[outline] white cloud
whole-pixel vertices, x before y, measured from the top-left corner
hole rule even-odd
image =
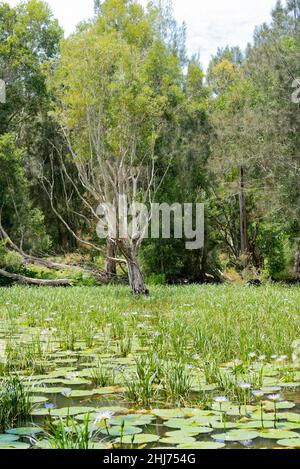
[[[238,45],[242,48],[246,47],[248,42],[252,39],[253,33],[255,26],[270,20],[270,13],[277,0],[173,0],[175,17],[180,22],[185,21],[187,25],[188,33],[187,43],[189,52],[194,53],[200,52],[201,60],[206,68],[211,55],[215,54],[218,47],[223,47],[227,45]],[[89,18],[93,13],[93,0],[47,0],[54,14],[59,20],[60,24],[64,27],[66,34],[70,34],[81,20]],[[7,0],[11,4],[16,4],[19,0]],[[148,0],[140,0],[144,5]]]

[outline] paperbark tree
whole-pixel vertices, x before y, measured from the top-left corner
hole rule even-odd
[[[101,221],[96,211],[97,206],[106,204],[115,207],[117,216],[115,234],[107,233],[108,246],[115,245],[126,260],[129,280],[133,293],[148,294],[138,262],[138,251],[144,236],[144,228],[137,223],[133,233],[124,232],[120,226],[118,202],[120,198],[126,198],[126,210],[141,203],[150,205],[164,176],[157,173],[155,147],[162,130],[168,126],[168,113],[179,107],[183,96],[181,85],[182,74],[179,59],[174,52],[164,44],[155,28],[155,9],[146,13],[137,2],[124,0],[106,0],[95,23],[73,36],[62,44],[60,59],[51,81],[59,100],[55,115],[60,124],[84,191],[83,199],[91,214],[91,226]],[[151,210],[149,210],[147,221],[151,220]],[[109,255],[108,262],[116,260]]]

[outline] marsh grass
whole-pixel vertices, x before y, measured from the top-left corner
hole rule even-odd
[[[152,402],[157,398],[158,389],[154,387],[155,382],[157,382],[157,371],[154,363],[151,356],[146,356],[142,355],[136,359],[136,374],[128,376],[124,375],[126,390],[126,395],[128,399],[137,404],[139,404],[145,407],[149,407]]]
[[[60,419],[53,423],[52,422],[48,422],[46,438],[49,446],[53,449],[75,449],[79,450],[94,449],[95,441],[99,433],[97,430],[91,428],[90,414],[86,414],[83,423],[79,424],[77,421],[70,417],[67,417],[66,420]]]
[[[113,386],[115,383],[115,370],[103,365],[103,364],[100,358],[96,361],[96,365],[95,367],[91,369],[90,380],[93,385],[102,387]]]
[[[8,377],[1,380],[0,385],[0,429],[1,433],[17,424],[24,422],[29,418],[32,406],[29,399],[29,395],[26,391],[19,377]]]
[[[191,385],[186,365],[193,364],[207,384],[215,384],[230,398],[241,401],[246,399],[238,384],[245,381],[250,383],[253,388],[258,388],[262,385],[263,364],[250,372],[254,360],[248,356],[264,354],[269,362],[272,355],[287,355],[289,361],[293,352],[293,342],[300,338],[300,288],[269,285],[260,288],[224,285],[193,285],[174,287],[152,287],[150,298],[138,298],[129,294],[128,288],[120,286],[90,287],[75,287],[71,289],[39,289],[17,286],[9,289],[1,288],[0,318],[6,339],[6,365],[2,372],[43,373],[47,368],[42,366],[50,353],[50,360],[58,352],[89,350],[97,356],[105,355],[105,367],[98,363],[92,367],[92,384],[102,386],[125,383],[127,389],[126,397],[139,405],[149,406],[160,395],[164,395],[166,400],[174,402],[189,400]],[[117,382],[109,371],[109,357],[116,363],[123,359],[125,374]],[[288,381],[293,375],[293,370],[287,370],[286,364],[278,368],[282,381]],[[229,372],[223,365],[237,359],[242,363]],[[38,339],[40,332],[46,330],[45,340],[49,338],[49,342],[44,343]],[[27,339],[23,339],[25,329]]]
[[[171,362],[167,363],[164,369],[163,388],[165,394],[166,400],[170,401],[174,404],[184,404],[188,399],[192,386],[191,377],[186,368],[186,365],[181,361],[176,362]]]

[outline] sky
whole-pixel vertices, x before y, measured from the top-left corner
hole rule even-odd
[[[270,13],[277,0],[173,0],[174,10],[174,15],[179,23],[185,22],[187,26],[187,43],[189,54],[200,53],[200,59],[205,69],[207,68],[211,55],[214,55],[219,47],[225,47],[228,43],[231,47],[238,45],[243,49],[251,42],[255,26],[270,21]],[[79,22],[92,16],[94,0],[47,0],[53,13],[65,30],[66,35],[70,34]],[[5,0],[12,5],[16,4],[19,0]],[[141,4],[146,4],[148,0],[140,0]]]

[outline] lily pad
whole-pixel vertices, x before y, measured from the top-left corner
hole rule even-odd
[[[181,409],[177,408],[175,409],[154,409],[150,412],[153,412],[151,413],[161,418],[166,420],[176,418],[182,418],[187,417],[188,413],[185,409]]]
[[[293,402],[283,401],[281,402],[277,402],[276,404],[276,408],[279,409],[291,409],[295,407],[295,405]],[[274,403],[270,402],[268,402],[268,403],[264,405],[264,409],[268,411],[268,410],[270,411],[274,409]]]
[[[153,416],[149,415],[137,414],[130,414],[126,415],[122,415],[110,418],[110,424],[113,425],[121,425],[122,421],[124,421],[126,425],[127,424],[133,426],[144,426],[150,424],[153,420]]]
[[[176,436],[174,437],[166,437],[162,438],[159,440],[161,444],[172,445],[191,444],[192,444],[197,441],[194,438],[190,436],[185,436],[179,437],[181,436]]]
[[[229,432],[225,433],[218,434],[212,435],[212,438],[216,440],[223,441],[233,441],[231,442],[238,441],[245,441],[252,440],[258,437],[259,433],[253,431],[239,430],[230,430]]]
[[[72,391],[68,396],[68,398],[74,398],[89,397],[94,395],[95,394],[94,390],[72,390]]]
[[[106,436],[119,437],[122,435],[126,436],[128,435],[132,435],[140,433],[142,433],[142,429],[138,427],[129,426],[125,426],[122,430],[121,426],[113,426],[108,429],[108,433],[106,429],[107,428],[105,428],[99,431]]]
[[[298,438],[299,434],[295,432],[289,430],[279,429],[272,429],[268,430],[268,429],[259,432],[259,436],[260,438],[271,439],[277,439],[275,440],[294,438]]]
[[[97,388],[93,390],[93,393],[96,395],[115,394],[121,393],[125,392],[126,388],[119,386],[110,386],[112,387],[107,387]]]
[[[6,431],[7,435],[8,434],[23,436],[28,436],[37,434],[42,432],[43,431],[41,428],[35,427],[18,427],[20,428],[15,428],[7,430]]]
[[[191,449],[210,450],[214,450],[221,449],[225,447],[225,445],[224,443],[212,442],[196,442],[193,444],[185,444],[177,446],[178,449]]]
[[[171,437],[179,437],[192,436],[196,436],[202,434],[208,434],[213,432],[213,428],[203,427],[185,427],[184,429],[176,431],[168,432],[164,436]]]
[[[17,441],[13,441],[9,442],[6,443],[4,441],[2,446],[2,444],[0,444],[0,450],[20,450],[29,449],[30,447],[30,445],[29,444]]]
[[[37,396],[31,396],[30,395],[29,400],[32,404],[37,404],[44,403],[48,401],[48,398],[47,397]]]
[[[84,413],[95,413],[96,408],[90,407],[81,407],[77,406],[79,407],[69,407],[57,409],[51,409],[51,413],[50,411],[51,416],[63,417],[72,416],[78,415]],[[33,411],[32,411],[31,415],[38,416],[42,416],[49,415],[49,410],[45,408],[46,409],[37,409]]]
[[[296,438],[283,439],[278,441],[277,440],[277,445],[278,444],[281,446],[295,448],[300,448],[300,437]]]
[[[7,443],[5,442],[15,441],[19,440],[19,436],[18,435],[8,434],[0,434],[0,444]]]
[[[300,423],[300,414],[295,413],[291,412],[282,412],[277,414],[277,417],[281,419],[284,419],[291,422]]]
[[[148,444],[156,442],[159,440],[159,436],[150,434],[146,434],[142,433],[135,435],[135,436],[133,444],[135,445],[138,444]],[[132,436],[125,436],[122,441],[125,445],[133,443],[132,442]],[[117,438],[116,443],[121,443],[121,438]]]
[[[163,424],[167,427],[172,428],[176,428],[181,429],[179,428],[193,427],[210,426],[213,422],[217,422],[216,417],[197,416],[198,417],[187,418],[189,419],[182,418],[178,418],[170,419]]]
[[[57,387],[35,387],[31,389],[30,388],[30,392],[35,393],[55,394],[60,394],[64,392],[69,392],[73,391],[69,388]]]

